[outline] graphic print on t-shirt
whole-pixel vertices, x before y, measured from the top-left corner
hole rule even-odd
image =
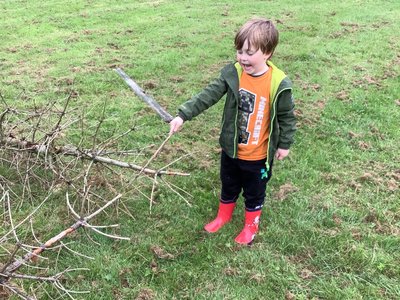
[[[256,98],[256,95],[244,89],[240,89],[239,92],[240,96],[239,109],[239,117],[238,121],[239,129],[239,144],[248,144],[249,140],[249,135],[251,134],[247,131],[248,127],[248,124],[250,116],[254,111],[255,102]]]
[[[269,71],[260,76],[255,77],[246,73],[242,73],[239,84],[238,119],[238,151],[237,155],[239,159],[248,160],[258,160],[266,158],[268,149],[269,126],[270,116],[270,101],[269,96],[270,92],[271,72]]]

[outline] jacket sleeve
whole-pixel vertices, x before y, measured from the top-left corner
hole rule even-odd
[[[198,94],[194,96],[189,100],[182,104],[178,109],[178,114],[184,121],[190,120],[198,115],[216,103],[224,96],[227,91],[227,84],[225,80],[222,75],[213,81],[205,88]]]
[[[289,149],[292,144],[293,144],[294,140],[294,136],[296,129],[296,119],[294,113],[294,106],[295,108],[294,99],[290,88],[286,90],[282,91],[277,100],[277,116],[279,127],[279,137],[278,148],[285,149]]]

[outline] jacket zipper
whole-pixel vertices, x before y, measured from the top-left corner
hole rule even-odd
[[[238,113],[238,109],[236,109],[235,121],[234,125],[235,123],[235,127],[234,144],[234,150],[233,157],[236,158],[237,158],[238,143],[237,132],[238,131],[237,128],[237,121]]]

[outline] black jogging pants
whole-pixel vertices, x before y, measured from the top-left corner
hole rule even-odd
[[[265,200],[266,192],[266,186],[272,175],[272,162],[269,171],[266,170],[266,159],[254,161],[250,161],[230,158],[223,150],[221,156],[220,176],[222,185],[221,194],[221,202],[226,203],[232,203],[237,201],[241,192],[243,191],[243,196],[245,200],[245,207],[247,211],[256,211],[262,209]]]

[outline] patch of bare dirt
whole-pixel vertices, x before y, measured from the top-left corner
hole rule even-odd
[[[302,89],[307,91],[307,90],[313,93],[314,92],[319,91],[321,89],[321,85],[317,83],[307,83],[303,82],[301,86]]]
[[[107,47],[108,45],[111,49],[116,50],[120,50],[121,47],[117,44],[115,43],[107,43]]]
[[[286,290],[285,296],[285,300],[295,300],[296,298],[295,294],[291,293],[293,292],[287,291]]]
[[[387,187],[389,191],[395,191],[399,189],[399,180],[391,179],[387,182]]]
[[[11,53],[15,53],[18,52],[18,48],[16,47],[8,47],[10,48],[6,48],[6,51]]]
[[[128,268],[122,268],[124,269],[120,270],[119,275],[120,282],[122,287],[127,288],[131,287],[130,286],[129,281],[128,282],[127,277],[131,274],[131,270]]]
[[[59,86],[70,86],[74,84],[74,78],[63,77],[56,79],[56,85]]]
[[[294,112],[294,113],[297,119],[298,118],[302,118],[304,115],[303,110],[300,108],[296,108]]]
[[[311,249],[305,249],[305,250],[295,255],[289,256],[288,259],[291,263],[296,264],[306,264],[309,260],[313,258],[314,254],[314,251]]]
[[[373,184],[382,188],[387,189],[390,191],[395,191],[399,189],[400,179],[400,170],[389,171],[384,169],[383,170],[379,170],[379,166],[378,166],[376,171],[369,171],[365,172],[360,176],[357,178],[357,182],[362,183],[360,184],[366,183]]]
[[[348,135],[351,139],[356,139],[361,137],[363,135],[356,133],[355,133],[351,131],[350,132],[349,130]]]
[[[398,73],[395,71],[391,69],[390,70],[390,65],[389,68],[385,69],[385,70],[383,74],[382,79],[394,78],[398,76]]]
[[[387,213],[384,217],[380,217],[375,211],[372,210],[364,217],[363,222],[373,224],[373,228],[376,233],[380,234],[396,236],[400,236],[400,228],[394,224],[392,224],[386,220],[391,218],[387,216],[391,214]]]
[[[383,21],[379,23],[374,23],[370,26],[373,27],[371,28],[378,29],[390,24],[390,22],[388,21]]]
[[[120,289],[116,287],[115,287],[112,289],[114,298],[112,299],[117,300],[122,300],[123,298],[122,293]]]
[[[362,234],[359,228],[354,228],[352,229],[351,230],[351,234],[353,239],[356,240],[361,240],[362,236]]]
[[[154,291],[148,288],[144,288],[140,290],[138,296],[137,295],[136,300],[151,300],[155,299],[156,295]]]
[[[148,80],[143,83],[143,87],[146,89],[154,89],[158,87],[158,83],[156,81],[152,80]]]
[[[369,223],[376,223],[379,219],[377,213],[373,211],[370,211],[367,216],[364,217],[364,222]]]
[[[304,280],[310,279],[314,277],[314,275],[312,271],[306,268],[305,268],[301,270],[299,276]]]
[[[361,71],[362,72],[367,70],[365,67],[357,65],[356,64],[353,68],[353,70],[357,71]]]
[[[342,224],[342,219],[340,218],[341,217],[335,214],[333,214],[332,217],[333,220],[336,225],[338,226]]]
[[[363,182],[376,182],[376,175],[366,172],[367,173],[365,173],[361,176],[359,178],[360,181]]]
[[[356,23],[346,22],[341,22],[340,24],[342,27],[342,29],[331,34],[330,33],[330,37],[336,39],[336,38],[340,38],[349,34],[354,33],[358,31],[363,27]]]
[[[351,188],[356,192],[362,189],[363,185],[364,184],[368,183],[369,184],[377,184],[378,182],[378,180],[370,173],[367,172],[362,175],[356,178],[354,178],[348,181],[347,186]]]
[[[11,295],[10,292],[1,286],[0,287],[0,299],[8,299],[10,296]]]
[[[224,269],[223,272],[225,275],[230,276],[238,276],[240,272],[237,268],[234,268],[228,267]]]
[[[287,199],[289,195],[298,191],[299,189],[296,187],[291,183],[286,183],[282,185],[281,185],[278,192],[275,193],[274,198],[275,198],[280,201],[283,201]]]
[[[369,87],[370,86],[376,86],[377,88],[381,88],[383,87],[383,83],[378,79],[374,77],[367,75],[366,75],[360,79],[355,80],[352,82],[353,86],[359,88],[363,88],[365,89]]]
[[[180,76],[172,76],[170,79],[171,82],[177,83],[184,82],[184,78]]]
[[[86,29],[81,32],[83,35],[90,35],[94,34],[94,31],[92,30]]]
[[[258,283],[262,283],[264,280],[265,279],[263,275],[259,273],[254,273],[256,274],[253,274],[250,276],[250,280],[254,281]]]
[[[364,150],[368,150],[372,148],[371,144],[367,142],[363,141],[359,141],[358,144],[359,149]]]
[[[338,92],[337,92],[335,96],[336,98],[337,99],[342,101],[346,101],[349,100],[349,93],[347,91],[343,90]]]
[[[321,114],[320,110],[324,109],[326,104],[326,100],[324,99],[319,100],[313,103],[306,103],[300,98],[295,100],[297,104],[294,113],[296,117],[297,121],[297,127],[300,128],[304,126],[311,127],[317,126],[320,120]]]
[[[358,28],[361,26],[357,24],[357,23],[345,22],[341,22],[340,25],[344,27]]]
[[[151,263],[150,264],[150,268],[152,272],[156,274],[160,273],[160,270],[159,270],[157,262],[153,259]]]
[[[162,259],[174,259],[175,257],[175,256],[169,253],[160,247],[156,245],[152,246],[151,246],[150,250],[155,254],[157,258]]]
[[[327,100],[325,99],[321,99],[320,101],[319,99],[316,103],[316,107],[317,105],[318,109],[323,110],[324,110],[324,109],[326,105]]]

